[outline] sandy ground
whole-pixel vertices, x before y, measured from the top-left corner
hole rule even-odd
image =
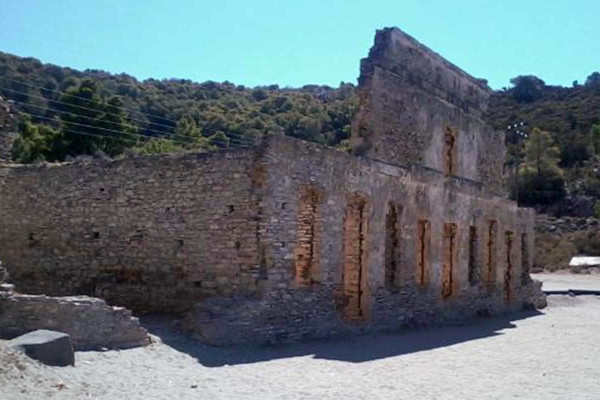
[[[558,273],[552,274],[547,273],[543,274],[533,274],[531,275],[533,279],[541,280],[543,283],[542,290],[564,290],[571,289],[594,290],[600,290],[600,273],[596,273],[587,275],[579,274],[572,274]]]
[[[410,331],[393,335],[374,335],[343,341],[316,342],[264,348],[248,347],[219,349],[202,346],[168,330],[160,319],[145,321],[158,342],[145,348],[120,351],[76,353],[76,367],[46,367],[22,355],[0,350],[0,400],[36,399],[262,399],[536,399],[600,399],[600,298],[595,296],[550,296],[548,308],[540,312],[523,313],[506,318],[480,319],[466,326]]]

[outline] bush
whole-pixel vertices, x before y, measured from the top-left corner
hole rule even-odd
[[[564,178],[560,174],[544,175],[539,176],[529,170],[519,174],[519,203],[526,206],[543,205],[551,204],[562,199],[566,195]],[[515,185],[513,182],[511,190],[511,196],[514,200],[516,197]]]
[[[579,253],[588,256],[600,256],[600,233],[595,230],[587,230],[589,231],[578,232],[574,234],[573,243]]]
[[[537,235],[535,241],[535,264],[531,270],[534,271],[546,270],[552,272],[560,269],[564,269],[568,268],[571,258],[577,254],[577,248],[568,237],[546,233]]]

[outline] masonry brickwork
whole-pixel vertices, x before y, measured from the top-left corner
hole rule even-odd
[[[501,193],[505,147],[503,133],[495,131],[486,121],[489,97],[492,92],[485,80],[475,79],[397,28],[387,28],[377,32],[369,57],[362,60],[359,82],[360,109],[353,125],[352,146],[355,153],[386,162],[406,165],[414,163],[448,173],[450,167],[453,175],[484,183],[491,190]]]
[[[86,296],[58,297],[52,297],[41,295],[25,295],[0,287],[0,339],[13,339],[24,334],[40,329],[59,331],[70,335],[75,350],[99,350],[103,348],[124,349],[146,345],[150,344],[150,337],[145,329],[141,327],[138,319],[132,316],[131,311],[121,307],[111,307],[103,300]]]
[[[253,190],[261,179],[261,172],[254,160],[258,154],[253,150],[180,156],[162,156],[119,160],[25,166],[8,166],[0,170],[0,235],[3,239],[0,257],[8,268],[12,279],[23,293],[57,295],[90,295],[104,298],[116,305],[127,305],[137,311],[180,311],[188,307],[190,302],[216,295],[228,295],[239,289],[253,291],[267,273],[257,260],[259,237],[264,231],[261,227],[259,202]]]
[[[475,316],[508,312],[544,302],[538,285],[526,274],[533,254],[534,213],[501,197],[502,134],[492,131],[484,120],[489,89],[397,29],[379,31],[370,57],[363,61],[360,82],[360,109],[353,127],[353,154],[349,154],[287,137],[271,136],[255,148],[81,163],[35,166],[4,166],[0,171],[0,259],[5,260],[14,281],[26,292],[60,295],[91,294],[136,310],[184,313],[184,327],[207,343],[275,342],[431,324],[442,324]]]

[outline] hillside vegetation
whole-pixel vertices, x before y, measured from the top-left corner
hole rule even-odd
[[[519,171],[520,182],[519,189],[523,205],[537,206],[542,211],[549,211],[558,215],[567,212],[567,205],[560,201],[566,196],[583,196],[590,205],[588,209],[598,204],[596,208],[600,211],[600,204],[596,202],[600,197],[600,74],[596,72],[590,75],[582,86],[575,81],[572,87],[547,86],[542,80],[534,76],[521,76],[511,80],[512,87],[493,94],[490,106],[490,117],[495,128],[507,131],[507,144],[508,148],[507,163],[515,170],[517,164],[521,167]],[[535,140],[536,128],[547,134],[548,138],[544,140],[527,153],[527,143]],[[546,158],[546,167],[541,170],[532,171],[531,158],[539,160],[541,155],[542,161]],[[515,198],[516,184],[511,181],[511,193]],[[547,158],[550,154],[554,157],[551,161]],[[538,150],[532,155],[531,150]]]
[[[308,85],[298,89],[280,88],[276,85],[250,88],[227,82],[210,82],[198,83],[182,79],[150,80],[140,81],[126,74],[115,75],[99,70],[80,71],[43,63],[33,58],[22,58],[0,52],[0,95],[13,101],[24,118],[20,126],[21,138],[15,147],[14,157],[19,162],[55,161],[83,154],[93,154],[100,151],[114,157],[129,148],[145,153],[184,149],[246,146],[253,143],[256,138],[265,134],[284,134],[330,146],[343,147],[349,137],[351,119],[356,107],[355,89],[352,84],[341,83],[339,87]]]

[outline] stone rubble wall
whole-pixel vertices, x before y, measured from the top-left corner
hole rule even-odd
[[[598,230],[600,227],[600,220],[593,217],[584,218],[572,217],[567,217],[557,218],[543,214],[538,214],[536,217],[536,222],[535,231],[540,234],[549,233],[559,235],[581,231],[587,231]]]
[[[4,261],[13,281],[22,292],[55,296],[87,295],[106,299],[109,304],[126,306],[137,312],[181,312],[197,301],[216,295],[228,295],[238,290],[251,293],[257,290],[256,281],[263,272],[258,261],[257,239],[260,208],[252,187],[260,182],[262,173],[255,161],[257,150],[242,150],[132,158],[110,161],[96,160],[84,162],[29,166],[7,165],[0,169],[0,258]]]
[[[11,339],[38,329],[44,329],[62,332],[69,334],[76,350],[98,350],[102,348],[113,349],[117,348],[123,349],[147,345],[151,342],[148,333],[139,323],[138,319],[132,316],[131,311],[121,307],[109,307],[104,300],[85,296],[63,297],[50,297],[42,295],[28,295],[16,293],[12,291],[0,290],[0,338]]]

